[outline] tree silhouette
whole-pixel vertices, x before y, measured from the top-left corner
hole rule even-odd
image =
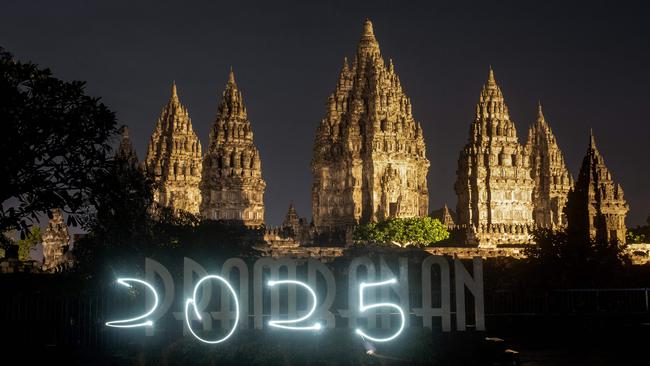
[[[39,221],[39,216],[54,208],[60,208],[68,214],[68,224],[76,225],[81,210],[87,203],[98,173],[105,170],[110,147],[109,138],[117,132],[114,113],[96,99],[85,94],[85,83],[79,81],[65,82],[53,77],[49,69],[41,69],[33,63],[16,61],[11,54],[0,48],[0,120],[2,127],[0,138],[0,154],[3,162],[0,166],[0,202],[4,202],[0,209],[0,232],[19,229],[23,235],[27,233],[29,225]]]

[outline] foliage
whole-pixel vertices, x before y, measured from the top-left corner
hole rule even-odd
[[[650,242],[650,216],[649,214],[646,225],[640,225],[633,228],[628,229],[626,236],[627,243],[646,243]]]
[[[438,219],[434,219],[430,217],[415,217],[413,218],[394,218],[378,223],[371,223],[360,226],[354,232],[354,242],[361,243],[394,244],[401,247],[405,247],[411,245],[429,245],[449,238],[449,233],[444,225]]]
[[[30,253],[31,249],[42,242],[41,228],[37,225],[34,225],[24,239],[17,240],[17,244],[19,248],[18,252],[19,256],[19,259],[23,261],[31,259]]]
[[[40,215],[54,208],[60,208],[68,213],[68,224],[76,225],[80,211],[87,203],[98,174],[105,169],[110,146],[109,138],[116,133],[115,116],[99,99],[85,95],[85,83],[79,81],[65,82],[53,77],[50,69],[42,69],[33,63],[16,61],[12,55],[0,48],[0,119],[3,131],[0,137],[0,156],[4,157],[0,168],[0,202],[10,202],[0,208],[0,232],[11,230],[20,230],[23,237],[28,232],[30,223],[37,223]]]
[[[555,231],[548,229],[539,229],[534,232],[535,245],[528,246],[523,253],[527,256],[527,262],[538,274],[543,273],[543,279],[556,286],[582,286],[595,287],[609,285],[623,274],[630,265],[630,261],[625,252],[625,246],[616,242],[605,242],[594,239],[587,239],[582,235],[564,231]]]

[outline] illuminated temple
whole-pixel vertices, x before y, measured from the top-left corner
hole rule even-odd
[[[200,187],[202,192],[201,215],[205,219],[234,221],[250,226],[256,227],[264,224],[264,205],[263,198],[266,184],[262,177],[260,154],[253,141],[253,133],[241,92],[236,83],[234,74],[231,69],[218,109],[217,115],[210,134],[210,143],[203,160],[203,173]]]
[[[201,177],[202,161],[201,144],[193,129],[188,110],[181,103],[174,83],[169,101],[163,108],[151,137],[145,161],[145,168],[155,181],[153,196],[156,205],[171,209],[174,213],[186,212],[198,215],[201,198],[199,187]]]
[[[426,216],[428,212],[427,176],[429,165],[421,125],[413,118],[410,98],[406,96],[391,59],[387,65],[384,61],[370,21],[366,21],[354,60],[350,66],[345,58],[334,92],[329,96],[326,114],[317,129],[312,162],[312,210],[315,229],[318,233],[344,230],[355,225],[398,217]]]
[[[281,226],[267,228],[265,238],[271,247],[288,248],[295,253],[306,249],[343,247],[351,243],[352,232],[356,225],[396,218],[432,216],[448,227],[454,241],[450,247],[454,254],[481,255],[487,250],[508,255],[519,255],[519,248],[532,243],[532,231],[537,228],[562,229],[579,223],[586,235],[625,241],[625,216],[628,210],[621,186],[616,184],[591,138],[588,152],[576,183],[567,168],[560,146],[539,103],[536,118],[529,128],[526,142],[520,142],[515,123],[492,67],[480,93],[466,143],[459,154],[454,189],[458,199],[454,210],[444,207],[430,212],[427,179],[429,168],[422,126],[413,116],[411,103],[391,61],[384,62],[371,21],[366,21],[351,64],[345,58],[334,89],[327,100],[325,115],[317,126],[312,159],[311,216],[300,217],[292,203]],[[207,151],[203,155],[186,108],[182,106],[174,84],[171,98],[163,110],[151,138],[145,164],[156,180],[155,202],[178,213],[188,212],[210,220],[236,221],[252,227],[264,226],[264,197],[266,184],[262,176],[261,157],[253,139],[253,132],[240,89],[231,70],[211,129]],[[568,217],[567,211],[578,206],[581,216]]]

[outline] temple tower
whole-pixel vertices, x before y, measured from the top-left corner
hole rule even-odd
[[[151,174],[154,180],[154,201],[157,206],[171,208],[174,213],[187,212],[198,215],[201,198],[199,190],[202,169],[201,146],[199,139],[193,130],[191,121],[187,109],[180,103],[175,82],[172,86],[172,93],[168,102],[163,108],[150,140],[145,163],[146,170]]]
[[[366,20],[352,65],[345,58],[334,92],[328,98],[328,109],[317,130],[312,163],[312,206],[314,225],[319,233],[336,231],[342,232],[354,225],[396,217],[426,216],[428,212],[427,172],[429,167],[421,125],[413,117],[410,99],[406,96],[391,59],[387,66],[381,55],[371,22]]]
[[[626,234],[625,216],[629,210],[621,185],[614,182],[610,171],[606,166],[602,156],[597,148],[594,136],[591,132],[587,153],[583,160],[574,190],[570,192],[566,210],[569,228],[569,232],[596,239],[602,242],[618,241],[625,244]]]
[[[60,209],[55,209],[51,211],[51,218],[48,223],[47,228],[42,236],[43,254],[43,264],[42,268],[47,271],[52,270],[63,262],[64,255],[68,250],[70,241],[70,237],[67,226],[64,220],[63,213]]]
[[[569,192],[573,186],[573,178],[567,170],[562,152],[559,148],[555,137],[542,112],[541,102],[538,106],[537,121],[530,127],[526,146],[530,154],[531,176],[535,183],[532,196],[534,209],[533,217],[537,226],[546,228],[557,229],[567,226],[564,211]]]
[[[203,198],[201,206],[201,216],[207,219],[235,221],[245,225],[257,227],[264,224],[264,205],[263,198],[266,184],[262,177],[260,154],[253,141],[253,133],[241,92],[238,88],[233,71],[231,69],[227,82],[210,135],[209,147],[203,161],[203,174],[201,182],[201,190]]]
[[[500,88],[497,84],[492,70],[490,67],[488,79],[482,90],[476,109],[474,121],[471,126],[469,140],[460,154],[455,189],[458,198],[457,209],[457,223],[466,229],[466,242],[483,246],[492,246],[498,244],[516,244],[529,242],[533,221],[532,193],[535,182],[531,179],[528,152],[519,142],[514,122],[510,118],[509,112]]]

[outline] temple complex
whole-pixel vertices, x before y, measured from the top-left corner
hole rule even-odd
[[[535,182],[531,177],[528,152],[519,142],[514,122],[510,118],[509,112],[500,88],[497,84],[492,70],[490,67],[488,79],[482,90],[476,109],[474,121],[471,126],[469,140],[460,154],[455,189],[458,198],[457,209],[457,223],[465,232],[467,244],[477,244],[481,246],[493,246],[499,244],[515,244],[530,242],[530,232],[534,225],[532,194]]]
[[[330,95],[327,103],[328,109],[317,130],[311,168],[313,177],[312,192],[312,211],[315,228],[318,233],[345,232],[355,225],[397,217],[427,216],[428,212],[427,174],[429,166],[421,125],[413,117],[410,99],[406,96],[392,61],[385,63],[373,31],[373,24],[367,20],[352,65],[345,58],[334,92]],[[334,240],[346,240],[344,236]]]
[[[583,160],[574,190],[570,192],[567,207],[568,224],[570,232],[596,239],[600,241],[625,243],[626,237],[626,231],[625,218],[629,207],[624,197],[624,193],[620,184],[615,183],[609,170],[606,166],[604,160],[597,147],[593,133],[591,133],[587,153]]]
[[[199,186],[201,178],[202,162],[201,143],[193,130],[192,123],[187,109],[180,103],[175,82],[172,86],[172,93],[168,102],[163,108],[153,133],[151,137],[145,161],[146,170],[152,175],[155,183],[153,195],[155,204],[159,207],[168,207],[175,213],[187,212],[193,214],[198,214],[201,197]]]
[[[545,228],[558,229],[566,226],[566,219],[564,211],[569,191],[573,188],[573,178],[567,169],[562,152],[559,148],[555,137],[550,127],[545,120],[540,102],[538,106],[537,121],[529,128],[528,141],[526,147],[530,154],[531,176],[535,183],[532,195],[533,207],[533,216],[536,226]]]
[[[264,224],[264,204],[263,200],[266,184],[262,177],[260,154],[253,140],[253,133],[241,92],[236,83],[232,69],[229,74],[227,84],[218,108],[216,119],[211,130],[209,140],[209,146],[203,160],[203,173],[200,184],[202,197],[202,202],[200,208],[201,216],[206,219],[236,221],[248,226],[260,226]]]

